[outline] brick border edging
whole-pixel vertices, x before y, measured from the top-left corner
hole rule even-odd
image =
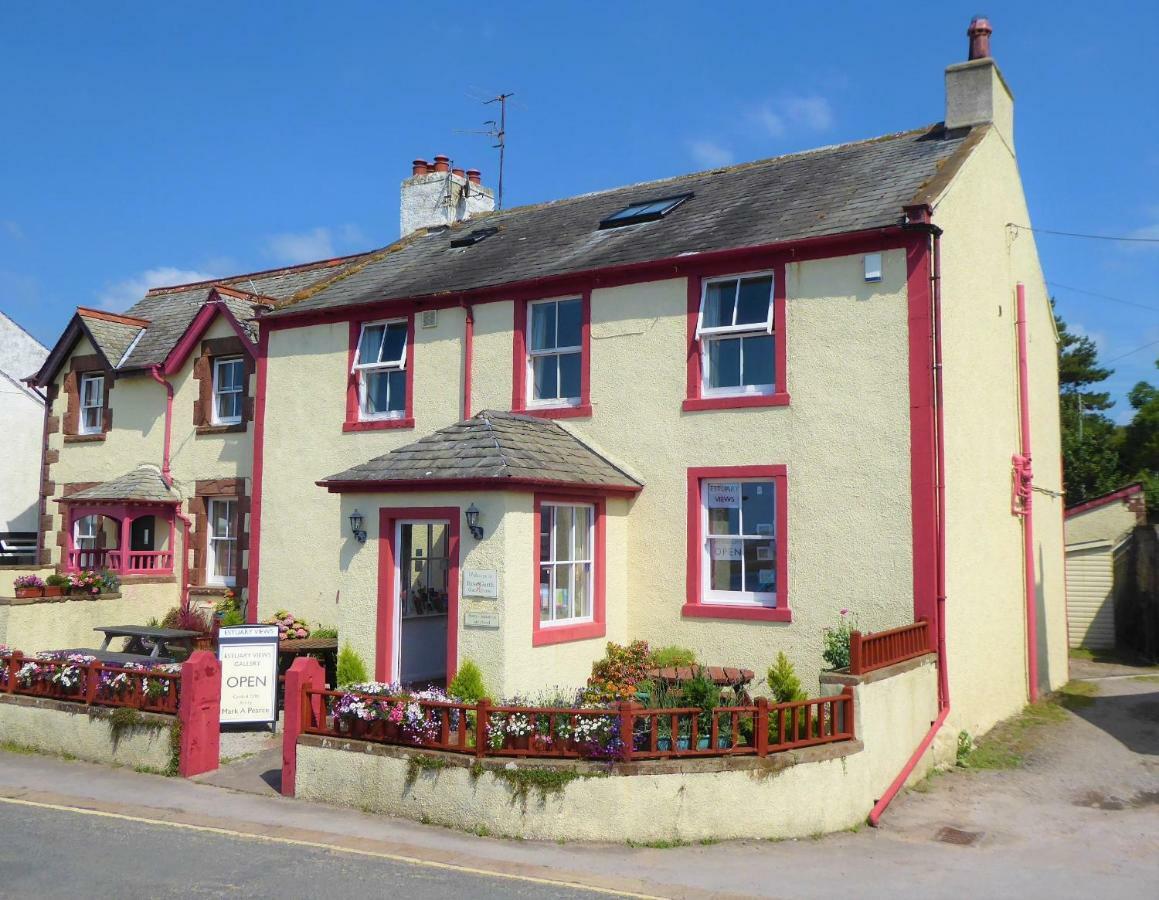
[[[860,675],[854,675],[842,670],[821,673],[819,680],[822,685],[828,684],[842,686],[855,686],[875,683],[897,675],[903,674],[928,663],[936,661],[936,654],[931,651],[919,656]]]
[[[693,774],[707,774],[748,770],[755,774],[774,773],[798,765],[844,758],[860,752],[865,748],[863,742],[857,739],[780,752],[763,757],[749,756],[728,756],[678,760],[674,759],[608,763],[581,759],[535,758],[520,759],[488,757],[483,759],[427,748],[382,744],[354,739],[342,739],[317,735],[300,734],[296,745],[405,760],[417,756],[430,756],[445,761],[446,765],[469,768],[480,765],[484,771],[504,770],[513,761],[519,768],[567,768],[583,773],[619,776]]]

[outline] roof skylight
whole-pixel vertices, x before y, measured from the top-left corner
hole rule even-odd
[[[485,227],[473,230],[467,234],[458,236],[452,239],[450,243],[450,247],[464,247],[471,246],[497,233],[499,229],[496,227]]]
[[[637,223],[653,221],[662,218],[684,202],[693,196],[689,193],[680,195],[635,203],[628,206],[602,220],[599,224],[600,229],[614,228]]]

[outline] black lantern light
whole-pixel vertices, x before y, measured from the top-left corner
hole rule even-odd
[[[363,527],[363,516],[356,507],[349,517],[352,533],[359,543],[365,543],[367,538],[367,534]]]
[[[471,534],[475,540],[481,540],[484,534],[482,526],[479,524],[480,512],[473,503],[465,510],[465,516],[468,528]]]

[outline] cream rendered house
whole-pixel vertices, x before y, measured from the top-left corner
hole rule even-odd
[[[38,512],[38,489],[44,400],[41,394],[23,382],[23,378],[40,366],[48,351],[9,317],[0,312],[0,430],[4,434],[5,448],[0,457],[0,565],[34,562]]]
[[[149,551],[174,586],[180,566],[220,588],[222,558],[256,621],[283,607],[312,622],[333,625],[382,680],[447,679],[465,658],[478,662],[492,691],[505,695],[584,682],[608,640],[689,646],[703,662],[765,670],[783,650],[811,682],[820,670],[823,630],[850,609],[866,631],[927,619],[941,665],[941,716],[956,730],[980,731],[1067,678],[1056,337],[1032,234],[1007,223],[1030,224],[1015,154],[1012,96],[988,51],[988,28],[972,28],[970,61],[947,68],[945,121],[884,137],[499,212],[478,174],[418,160],[402,189],[402,239],[388,247],[331,265],[153,292],[121,318],[81,311],[39,377],[54,397],[50,427],[45,558],[69,567],[79,552]],[[224,394],[213,341],[226,339],[243,372],[242,428],[211,424]],[[138,517],[155,522],[151,550],[135,551]],[[107,508],[103,540],[79,523]],[[182,513],[192,515],[191,554],[181,548]],[[151,491],[147,505],[128,495],[126,479]],[[164,426],[166,386],[173,386],[171,428]]]

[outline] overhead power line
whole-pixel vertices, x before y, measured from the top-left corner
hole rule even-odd
[[[1014,223],[1007,223],[1007,227],[1031,232],[1076,238],[1110,241],[1155,244],[1159,244],[1159,238],[1128,236],[1120,236],[1060,231],[1033,227]]]
[[[1075,293],[1082,294],[1114,302],[1139,308],[1159,313],[1159,307],[1152,306],[1112,296],[1097,292],[1071,286],[1057,282],[1047,280],[1047,284],[1057,288]]]
[[[1155,340],[1134,349],[1125,353],[1104,361],[1103,362],[1107,364],[1120,360],[1153,346],[1159,345],[1159,340]]]

